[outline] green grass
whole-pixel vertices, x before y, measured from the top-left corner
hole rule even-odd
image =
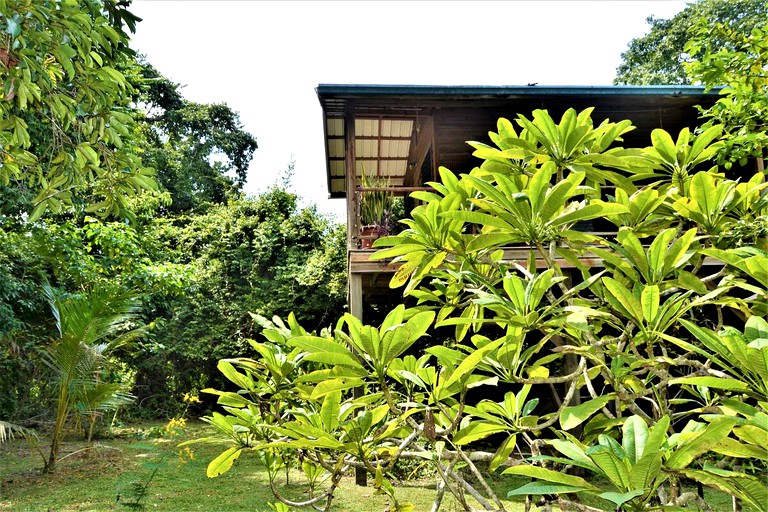
[[[144,424],[139,428],[123,429],[113,438],[101,440],[91,449],[83,450],[86,446],[82,440],[70,439],[63,445],[62,454],[73,454],[60,462],[53,475],[41,475],[42,459],[30,450],[26,442],[18,439],[0,445],[0,511],[18,512],[127,511],[132,509],[120,504],[125,501],[129,482],[146,482],[156,466],[158,471],[147,487],[147,494],[142,503],[146,510],[169,511],[186,511],[259,512],[271,510],[269,503],[276,501],[269,488],[266,471],[253,456],[245,453],[228,473],[213,479],[206,478],[206,466],[222,449],[208,445],[193,445],[194,459],[179,459],[177,443],[203,434],[203,426],[196,424],[188,426],[183,435],[171,439],[158,435],[163,430],[160,424]],[[352,475],[344,478],[334,498],[332,512],[381,512],[387,509],[388,502],[385,496],[377,495],[372,487],[356,487]],[[416,512],[429,511],[434,495],[434,479],[396,484],[398,500],[414,503]],[[291,485],[281,487],[280,492],[288,498],[305,499],[302,474],[291,473]],[[498,476],[491,482],[500,497],[505,496],[507,490],[523,484],[524,480]],[[721,493],[709,492],[704,496],[716,512],[730,510],[730,499]],[[451,512],[461,510],[447,493],[440,511]],[[503,501],[510,512],[522,512],[524,508],[520,498],[517,502]]]

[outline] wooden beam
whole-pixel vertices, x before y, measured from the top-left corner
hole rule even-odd
[[[416,186],[421,185],[420,181],[421,168],[429,151],[433,146],[434,142],[434,120],[432,116],[418,117],[419,126],[414,125],[414,130],[418,130],[416,134],[415,140],[411,145],[410,151],[408,157],[408,166],[404,182],[408,186]]]
[[[370,255],[374,253],[375,249],[362,249],[349,252],[349,275],[375,273],[394,273],[399,267],[401,263],[394,263],[390,260],[370,260]],[[503,261],[507,262],[516,261],[525,266],[527,262],[529,249],[525,248],[504,248]],[[587,252],[579,258],[580,264],[595,268],[604,268],[604,260],[594,254]],[[555,262],[563,269],[571,269],[575,267],[571,262],[562,258],[555,258]],[[714,258],[706,257],[701,264],[708,266],[722,265],[722,262]],[[548,268],[545,260],[541,258],[536,258],[536,265],[538,269]]]
[[[348,102],[346,108],[344,124],[345,144],[346,201],[347,209],[347,246],[348,250],[353,249],[353,238],[359,234],[359,229],[357,215],[357,196],[355,192],[357,184],[356,181],[355,158],[355,128],[354,105],[352,102]]]

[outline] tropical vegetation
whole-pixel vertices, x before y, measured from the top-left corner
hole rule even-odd
[[[55,469],[63,436],[78,430],[87,438],[96,438],[118,409],[136,418],[172,417],[184,407],[179,397],[208,385],[222,384],[215,361],[245,347],[244,340],[260,332],[248,313],[285,314],[296,309],[314,328],[330,324],[329,313],[343,308],[345,281],[342,228],[290,192],[291,163],[287,163],[284,180],[258,196],[246,196],[242,190],[257,140],[242,128],[238,113],[224,104],[206,105],[186,101],[179,88],[129,47],[129,34],[139,20],[128,10],[129,2],[108,1],[24,2],[1,2],[3,35],[0,44],[4,92],[0,176],[0,411],[0,441],[14,434],[30,436],[53,432],[50,452],[43,457],[47,472]]]
[[[438,510],[445,495],[453,495],[462,510],[507,510],[490,481],[493,474],[525,476],[531,480],[507,493],[551,510],[711,510],[700,489],[711,486],[734,496],[733,509],[766,510],[768,339],[768,254],[764,127],[752,114],[766,94],[764,21],[744,39],[724,23],[713,26],[734,45],[714,50],[702,43],[702,32],[687,46],[697,59],[687,67],[695,81],[731,85],[716,106],[703,112],[702,126],[673,134],[656,128],[646,148],[623,148],[622,135],[633,129],[631,121],[592,120],[592,110],[568,111],[558,120],[542,109],[510,120],[501,118],[488,143],[470,142],[480,163],[469,173],[458,175],[443,167],[432,191],[412,194],[419,202],[400,234],[377,240],[372,258],[398,264],[389,286],[402,290],[404,300],[378,325],[366,325],[348,313],[333,328],[313,335],[295,317],[273,318],[261,341],[250,341],[256,356],[222,359],[218,368],[236,389],[203,391],[217,395],[221,409],[203,418],[220,433],[197,441],[227,445],[207,466],[211,478],[227,472],[242,455],[254,453],[267,467],[276,500],[286,506],[329,510],[344,473],[353,468],[369,473],[378,492],[390,498],[390,510],[409,511],[415,507],[399,496],[391,474],[404,461],[419,460],[439,476],[431,510]],[[283,468],[300,468],[306,475],[306,490],[287,495],[274,484]],[[601,237],[574,229],[577,222],[599,219],[614,224],[616,236]]]
[[[461,510],[510,510],[510,499],[568,511],[713,509],[702,491],[713,488],[732,497],[734,509],[766,510],[768,450],[768,185],[765,174],[768,44],[763,4],[702,0],[684,10],[686,45],[655,60],[641,56],[646,42],[665,47],[677,24],[652,23],[664,36],[633,42],[624,59],[645,84],[657,80],[640,63],[681,65],[688,82],[723,88],[719,102],[702,112],[701,125],[672,133],[656,128],[646,147],[623,148],[623,135],[633,129],[632,120],[594,120],[592,108],[555,117],[543,109],[500,120],[486,141],[470,141],[479,165],[463,175],[442,167],[432,190],[412,194],[420,203],[402,223],[402,231],[376,241],[374,258],[398,265],[390,284],[403,298],[373,326],[342,310],[346,293],[344,229],[300,202],[287,179],[254,198],[242,193],[256,141],[229,106],[194,104],[128,45],[137,21],[125,0],[2,1],[0,157],[0,442],[21,434],[39,451],[47,474],[60,468],[65,433],[80,432],[91,450],[100,428],[121,407],[135,417],[171,417],[166,433],[186,424],[185,416],[204,412],[209,431],[178,448],[184,458],[194,443],[224,444],[223,449],[203,448],[207,477],[221,477],[248,453],[264,468],[275,511],[307,506],[329,511],[350,470],[366,471],[392,511],[414,510],[417,505],[396,483],[408,471],[438,478],[429,506],[436,512],[448,500]],[[132,508],[140,508],[158,467],[131,490]],[[586,220],[612,226],[616,235],[602,237],[577,229]],[[307,486],[278,485],[283,476],[300,476]],[[662,79],[673,84],[679,67]]]

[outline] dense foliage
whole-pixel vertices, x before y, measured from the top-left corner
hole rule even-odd
[[[225,442],[228,448],[208,464],[209,477],[227,472],[242,453],[255,453],[267,466],[278,510],[308,506],[328,511],[341,478],[353,467],[373,475],[375,488],[392,500],[390,510],[409,511],[414,507],[399,500],[391,475],[402,461],[414,459],[429,465],[439,477],[432,510],[439,510],[445,492],[453,494],[463,510],[506,510],[489,483],[492,472],[532,479],[512,492],[549,509],[592,511],[681,510],[688,506],[712,510],[689,483],[717,488],[734,496],[734,511],[744,503],[764,511],[768,493],[764,477],[768,460],[768,241],[764,227],[768,218],[768,182],[760,164],[765,150],[762,137],[749,138],[754,165],[731,178],[724,171],[744,158],[739,137],[754,134],[754,124],[737,133],[708,111],[702,128],[673,135],[656,128],[646,148],[621,148],[621,136],[633,128],[630,121],[594,123],[589,108],[580,113],[570,109],[557,121],[542,109],[514,120],[500,119],[489,144],[472,142],[481,164],[460,177],[443,167],[433,192],[413,193],[420,201],[400,234],[377,240],[374,258],[399,264],[390,284],[416,305],[395,307],[380,325],[366,325],[348,313],[321,335],[308,333],[291,314],[285,322],[275,318],[261,341],[250,341],[256,356],[223,359],[218,367],[237,391],[209,389],[223,409],[205,418],[221,435],[200,441]],[[718,75],[727,82],[765,96],[764,67],[740,77],[742,65],[764,54],[765,32],[756,28],[748,45],[728,51],[702,50],[698,61],[734,63]],[[303,470],[308,488],[301,495],[276,485],[278,474],[288,466]],[[615,236],[601,237],[574,229],[578,222],[603,219],[615,225]],[[720,113],[738,118],[747,96],[728,95]]]
[[[184,290],[172,297],[155,295],[150,304],[155,325],[142,344],[142,349],[133,353],[129,360],[137,372],[134,392],[139,396],[143,414],[158,415],[167,414],[181,394],[221,382],[216,368],[217,360],[233,353],[246,353],[246,339],[256,336],[261,329],[254,322],[251,313],[269,317],[274,314],[284,315],[293,310],[299,311],[312,329],[329,325],[333,316],[342,309],[346,298],[346,265],[343,226],[335,225],[311,208],[299,208],[297,196],[279,187],[275,187],[255,198],[244,198],[208,209],[206,213],[192,216],[157,220],[144,236],[145,243],[156,253],[184,268],[190,275]]]
[[[287,182],[257,197],[245,197],[242,190],[257,140],[242,128],[237,112],[223,104],[203,105],[187,101],[179,89],[129,48],[127,33],[139,20],[128,11],[130,2],[121,0],[44,2],[0,1],[4,34],[0,40],[0,69],[3,83],[0,179],[0,390],[0,415],[3,436],[26,425],[45,430],[53,427],[54,441],[45,465],[55,468],[59,440],[65,429],[80,428],[90,437],[104,407],[125,406],[132,396],[131,410],[137,414],[166,416],[180,406],[179,395],[216,382],[215,360],[243,348],[242,339],[258,332],[249,313],[268,315],[297,309],[318,326],[328,322],[327,312],[342,310],[345,290],[345,265],[341,229],[311,207],[301,208]],[[131,319],[106,332],[104,340],[93,342],[91,331],[65,336],[61,311],[74,303],[87,312],[107,290],[113,297],[130,297]],[[112,347],[116,334],[142,326],[142,335]],[[95,401],[93,393],[110,389]],[[68,363],[81,374],[65,371]]]
[[[126,213],[128,197],[156,188],[151,171],[144,166],[139,157],[133,134],[133,119],[128,105],[131,89],[124,75],[118,69],[133,58],[124,29],[135,29],[136,18],[125,9],[125,2],[115,0],[53,1],[4,0],[0,5],[4,29],[0,44],[0,65],[3,97],[0,103],[0,141],[2,160],[0,184],[29,189],[33,194],[32,220],[38,218],[47,210],[58,211],[85,197],[88,202],[87,210],[102,216]]]
[[[670,19],[662,19],[651,16],[647,19],[650,29],[646,35],[631,40],[626,51],[622,55],[622,62],[618,68],[614,84],[625,85],[658,85],[691,84],[693,80],[685,70],[685,63],[691,61],[691,56],[686,48],[686,44],[693,39],[698,39],[709,51],[713,53],[726,46],[727,39],[716,33],[707,34],[707,38],[698,38],[699,24],[700,20],[704,20],[708,26],[721,24],[738,33],[748,35],[754,27],[763,24],[768,14],[768,6],[764,0],[698,0],[687,4],[685,8]]]

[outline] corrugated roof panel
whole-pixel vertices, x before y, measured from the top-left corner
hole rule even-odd
[[[327,134],[329,137],[338,136],[344,136],[344,125],[343,118],[327,118]]]
[[[329,158],[345,158],[345,145],[343,139],[328,139],[328,154]]]
[[[382,137],[391,137],[393,121],[384,119],[385,120],[380,120],[381,134]]]
[[[355,135],[365,137],[374,137],[379,135],[379,121],[376,119],[364,119],[357,118],[355,121]]]
[[[397,120],[393,121],[393,125],[392,136],[397,137],[410,137],[412,132],[413,126],[413,121],[407,120]]]
[[[410,149],[410,141],[400,140],[395,142],[396,147],[395,156],[407,159]]]
[[[358,177],[362,176],[363,168],[365,171],[368,175],[373,175],[378,173],[378,162],[375,160],[365,160],[356,159],[355,165],[356,171]]]
[[[378,144],[378,140],[362,139],[356,139],[355,144],[355,154],[356,158],[377,158],[379,155]]]
[[[402,160],[386,160],[381,162],[381,175],[389,177],[404,177],[407,168],[406,161]]]
[[[331,160],[330,163],[330,171],[332,177],[345,177],[345,160]]]
[[[343,179],[331,179],[330,183],[331,187],[331,194],[336,193],[341,193],[345,192],[345,180]]]
[[[396,151],[396,141],[392,141],[388,139],[382,139],[380,147],[381,148],[380,153],[380,157],[389,158],[397,156]]]

